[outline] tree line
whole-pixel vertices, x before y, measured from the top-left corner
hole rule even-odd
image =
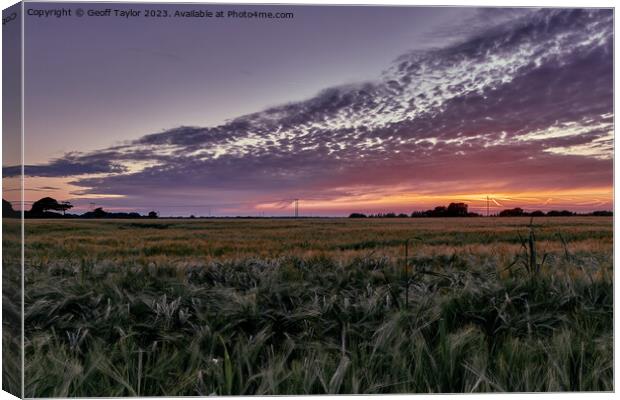
[[[82,214],[69,214],[66,212],[74,207],[70,202],[66,201],[60,202],[50,197],[45,197],[34,202],[29,210],[24,211],[24,218],[157,218],[159,213],[152,211],[146,215],[142,215],[136,212],[107,212],[101,206],[93,210]],[[3,198],[3,217],[8,218],[17,218],[21,217],[21,213],[13,209],[12,204]]]
[[[66,212],[74,207],[69,201],[58,201],[50,197],[45,197],[34,202],[29,210],[24,212],[25,218],[158,218],[158,213],[152,210],[146,215],[142,215],[136,212],[109,212],[100,207],[82,214],[70,214]],[[410,214],[389,212],[372,214],[356,213],[351,213],[348,218],[421,218],[444,217],[481,217],[481,214],[468,211],[468,205],[464,203],[451,203],[447,206],[440,206],[424,211],[415,211]],[[613,211],[597,211],[581,214],[566,210],[553,210],[545,212],[539,210],[528,212],[519,207],[503,210],[493,216],[506,217],[517,217],[524,216],[541,217],[546,216],[550,217],[563,216],[613,216]],[[8,218],[21,218],[21,213],[13,209],[11,203],[3,199],[3,217]]]
[[[403,213],[398,214],[394,213],[378,213],[374,214],[354,213],[349,214],[349,218],[419,218],[442,217],[481,217],[482,215],[478,213],[468,211],[468,205],[464,203],[451,203],[447,206],[438,206],[432,209],[424,211],[413,211],[410,215]],[[529,212],[517,207],[517,208],[503,210],[493,216],[506,217],[515,217],[526,216],[541,217],[546,216],[550,217],[563,216],[613,216],[613,211],[596,211],[589,213],[581,214],[565,210],[553,210],[545,212],[540,210]]]

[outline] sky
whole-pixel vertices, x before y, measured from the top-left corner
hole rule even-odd
[[[97,206],[120,211],[159,211],[161,215],[291,215],[293,199],[299,199],[301,215],[342,216],[354,212],[407,212],[464,200],[472,210],[485,212],[488,195],[493,212],[518,206],[529,210],[569,209],[582,212],[613,208],[613,10],[550,9],[294,6],[187,6],[176,4],[166,10],[252,10],[295,13],[292,19],[246,19],[66,17],[52,18],[25,17],[25,197],[31,201],[47,195],[76,204],[76,213]],[[4,177],[15,176],[20,168],[4,166]],[[30,3],[27,8],[45,9],[63,6]],[[143,4],[123,7],[144,10]]]

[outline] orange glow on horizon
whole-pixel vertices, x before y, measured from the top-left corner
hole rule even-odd
[[[341,211],[362,212],[367,209],[376,212],[407,212],[431,209],[437,206],[446,206],[452,202],[462,202],[468,204],[470,211],[480,212],[487,209],[487,195],[489,200],[488,204],[491,214],[506,209],[518,207],[531,211],[536,210],[565,209],[577,211],[581,209],[611,209],[613,205],[613,188],[597,188],[544,191],[516,192],[472,193],[434,194],[419,194],[409,193],[378,195],[372,198],[347,197],[325,200],[301,200],[304,209],[320,211]],[[274,203],[266,203],[256,208],[267,210],[277,208]]]

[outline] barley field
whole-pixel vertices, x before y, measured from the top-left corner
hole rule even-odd
[[[556,218],[347,219],[70,220],[26,220],[25,311],[25,380],[27,397],[361,393],[451,393],[474,392],[613,391],[613,245],[612,217],[560,217]],[[18,235],[4,235],[4,252],[18,251]]]

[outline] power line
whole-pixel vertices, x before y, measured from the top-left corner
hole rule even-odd
[[[487,201],[487,217],[489,217],[489,197],[488,194],[486,199]]]

